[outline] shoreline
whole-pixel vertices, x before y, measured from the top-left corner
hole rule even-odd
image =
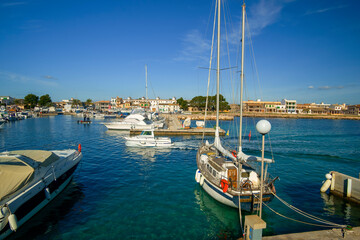
[[[290,114],[268,113],[252,113],[246,112],[242,114],[244,117],[267,118],[271,118],[304,119],[319,119],[342,120],[360,120],[360,116],[352,115],[328,115],[306,114]],[[196,113],[192,114],[182,114],[178,115],[179,119],[183,120],[189,117],[193,120],[203,120],[204,118],[204,113]],[[219,118],[221,120],[233,120],[235,116],[236,117],[240,117],[238,113],[220,113]],[[207,120],[216,120],[216,116],[214,113],[210,113],[212,114],[207,115]]]

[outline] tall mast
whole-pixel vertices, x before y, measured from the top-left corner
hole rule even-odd
[[[146,81],[146,100],[148,100],[148,92],[147,79],[147,66],[145,63],[145,67]]]
[[[220,18],[221,20],[220,16],[221,10],[220,11],[221,4],[221,0],[218,0],[218,19],[217,43],[217,85],[216,104],[216,123],[215,140],[215,144],[220,143],[219,134],[219,101],[220,75]]]
[[[239,147],[238,151],[239,153],[242,152],[242,128],[243,108],[243,90],[244,70],[244,58],[245,38],[245,3],[243,3],[242,8],[242,39],[241,58],[241,77],[240,96],[240,118],[239,137]]]

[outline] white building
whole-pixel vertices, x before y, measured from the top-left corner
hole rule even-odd
[[[294,113],[298,112],[296,110],[296,100],[291,100],[283,99],[281,102],[282,105],[285,105],[285,109],[287,113]]]
[[[0,96],[0,103],[8,105],[11,104],[13,104],[15,99],[9,96]]]

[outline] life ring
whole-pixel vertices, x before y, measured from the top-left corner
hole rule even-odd
[[[237,157],[237,153],[234,149],[231,153],[236,159]]]
[[[243,183],[242,188],[242,189],[246,190],[250,190],[251,188],[252,182],[249,180],[247,180],[247,181]]]
[[[222,179],[220,182],[221,187],[224,193],[226,193],[228,189],[229,185],[229,183],[226,179]]]
[[[78,151],[80,154],[81,150],[81,144],[79,144],[78,147]]]

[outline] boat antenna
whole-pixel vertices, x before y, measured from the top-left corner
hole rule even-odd
[[[146,100],[148,100],[148,88],[147,79],[148,75],[147,70],[147,66],[145,63],[145,70],[146,84]]]
[[[242,36],[241,43],[242,41],[241,54],[241,77],[240,96],[240,115],[239,138],[239,147],[238,151],[239,153],[242,152],[242,129],[243,109],[243,91],[244,71],[244,58],[245,38],[245,3],[243,3],[242,8]]]

